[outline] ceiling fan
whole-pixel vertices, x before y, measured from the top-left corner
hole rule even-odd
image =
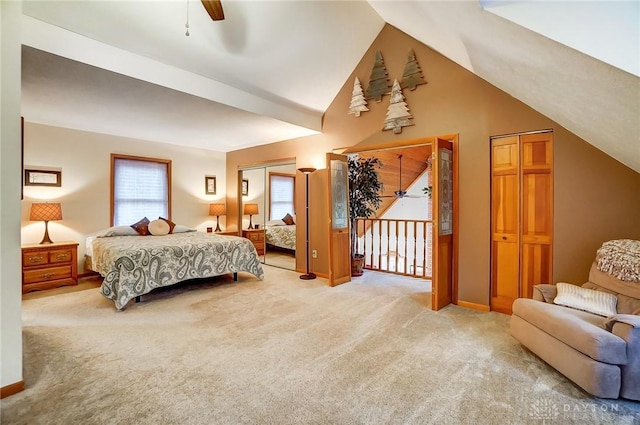
[[[225,19],[224,14],[220,0],[201,0],[204,7],[210,16],[212,20],[216,21]]]
[[[422,198],[427,196],[419,195],[408,195],[406,191],[402,189],[402,159],[403,155],[401,153],[398,157],[399,161],[399,189],[395,191],[394,190],[394,195],[390,195],[382,196],[383,197],[392,197],[400,199],[405,198]]]

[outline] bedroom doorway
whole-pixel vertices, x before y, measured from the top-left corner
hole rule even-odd
[[[421,278],[431,282],[431,309],[438,310],[457,301],[457,205],[458,134],[362,147],[355,147],[342,151],[346,155],[356,154],[364,158],[375,156],[382,160],[383,166],[378,173],[384,184],[383,202],[376,217],[358,220],[358,239],[365,258],[365,268],[395,274]]]
[[[252,240],[263,263],[268,265],[291,270],[296,270],[296,239],[295,182],[296,170],[295,157],[266,163],[253,164],[239,167],[239,177],[241,196],[239,204],[239,213],[242,225],[242,235]]]

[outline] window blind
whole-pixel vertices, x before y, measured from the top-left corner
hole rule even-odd
[[[126,158],[115,158],[113,179],[114,189],[113,210],[114,225],[129,225],[134,223],[146,216],[150,220],[156,219],[161,216],[168,218],[169,189],[168,174],[168,163]]]
[[[294,215],[294,177],[270,174],[269,178],[270,188],[270,220],[282,219],[287,214]]]

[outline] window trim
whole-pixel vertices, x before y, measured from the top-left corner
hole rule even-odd
[[[111,153],[110,194],[110,226],[114,226],[115,211],[114,207],[115,193],[115,163],[118,159],[142,161],[166,164],[167,168],[167,186],[168,192],[167,201],[168,215],[167,220],[172,220],[172,189],[171,185],[172,179],[172,175],[171,171],[172,163],[171,159],[165,159],[122,154],[117,154]]]

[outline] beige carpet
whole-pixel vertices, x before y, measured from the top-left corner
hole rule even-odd
[[[275,249],[268,247],[266,254],[264,258],[264,263],[271,266],[278,267],[290,270],[296,270],[296,260],[295,253],[282,250]]]
[[[263,282],[243,273],[237,283],[225,278],[210,282],[188,285],[150,295],[121,313],[95,289],[23,301],[25,390],[2,401],[1,424],[451,424],[640,424],[640,404],[619,400],[594,400],[522,347],[507,334],[509,317],[451,306],[437,313],[429,310],[430,295],[427,282],[367,271],[364,277],[332,289],[323,280],[301,281],[296,273],[266,266]]]

